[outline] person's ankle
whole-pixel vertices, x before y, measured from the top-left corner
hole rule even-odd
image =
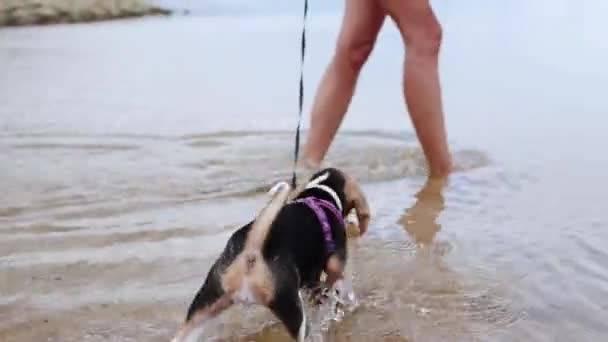
[[[307,158],[303,157],[303,158],[299,159],[296,167],[296,171],[298,180],[298,183],[302,183],[308,181],[310,177],[321,169],[321,163],[315,162]]]
[[[431,164],[429,178],[435,178],[439,179],[446,178],[454,171],[454,167],[451,161],[447,161],[447,162],[440,163],[432,165]]]
[[[305,156],[298,161],[298,168],[303,170],[312,171],[317,171],[321,169],[321,166],[322,162],[312,158],[308,157]]]

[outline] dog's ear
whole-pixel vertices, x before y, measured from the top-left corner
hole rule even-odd
[[[357,181],[353,177],[345,174],[345,186],[344,190],[346,197],[347,205],[347,209],[346,213],[354,208],[356,212],[359,223],[359,231],[362,236],[367,230],[371,214],[370,213],[370,209],[366,197]]]

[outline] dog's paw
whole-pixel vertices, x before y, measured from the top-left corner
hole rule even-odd
[[[274,185],[268,192],[268,194],[272,196],[281,191],[285,191],[290,189],[290,185],[286,182],[285,181],[281,181]]]
[[[345,218],[345,225],[346,233],[348,238],[352,238],[361,236],[361,232],[359,228],[359,223],[356,214],[356,212],[353,208]]]
[[[310,294],[309,300],[310,304],[315,305],[322,305],[327,303],[331,301],[335,297],[337,293],[337,289],[333,288],[329,288],[324,285],[320,285],[319,287],[313,288]]]

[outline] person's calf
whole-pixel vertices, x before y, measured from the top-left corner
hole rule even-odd
[[[311,113],[310,129],[304,150],[305,157],[313,164],[320,164],[323,160],[348,108],[361,70],[373,47],[373,43],[352,44],[339,42],[335,55],[324,74],[316,94]]]
[[[400,22],[400,28],[406,48],[406,55],[404,69],[404,94],[411,119],[415,127],[417,135],[421,143],[427,161],[430,178],[443,178],[449,175],[452,169],[452,163],[450,153],[447,144],[447,138],[442,105],[441,91],[438,68],[438,61],[442,38],[442,29],[431,9],[426,10],[421,12],[419,17],[411,18],[406,15],[407,20]]]

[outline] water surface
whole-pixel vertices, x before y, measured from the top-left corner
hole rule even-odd
[[[220,11],[211,16],[155,18],[77,25],[7,29],[0,30],[0,181],[0,341],[167,341],[183,318],[187,305],[230,233],[251,218],[264,202],[263,191],[274,182],[289,177],[296,114],[300,17],[296,7],[274,15],[263,8],[251,14]],[[397,33],[389,21],[359,83],[357,93],[328,161],[357,175],[371,203],[374,216],[368,236],[351,242],[350,264],[360,307],[322,334],[326,341],[474,341],[600,341],[608,337],[608,256],[602,247],[608,243],[605,174],[608,163],[605,134],[608,45],[605,41],[604,3],[599,1],[518,1],[487,4],[481,1],[435,2],[445,33],[441,69],[449,138],[458,170],[446,184],[425,183],[425,165],[401,98],[401,66],[404,52]],[[207,333],[221,340],[264,341],[285,339],[284,331],[266,310],[231,310]],[[340,14],[335,8],[312,11],[306,69],[307,109],[336,37]]]

